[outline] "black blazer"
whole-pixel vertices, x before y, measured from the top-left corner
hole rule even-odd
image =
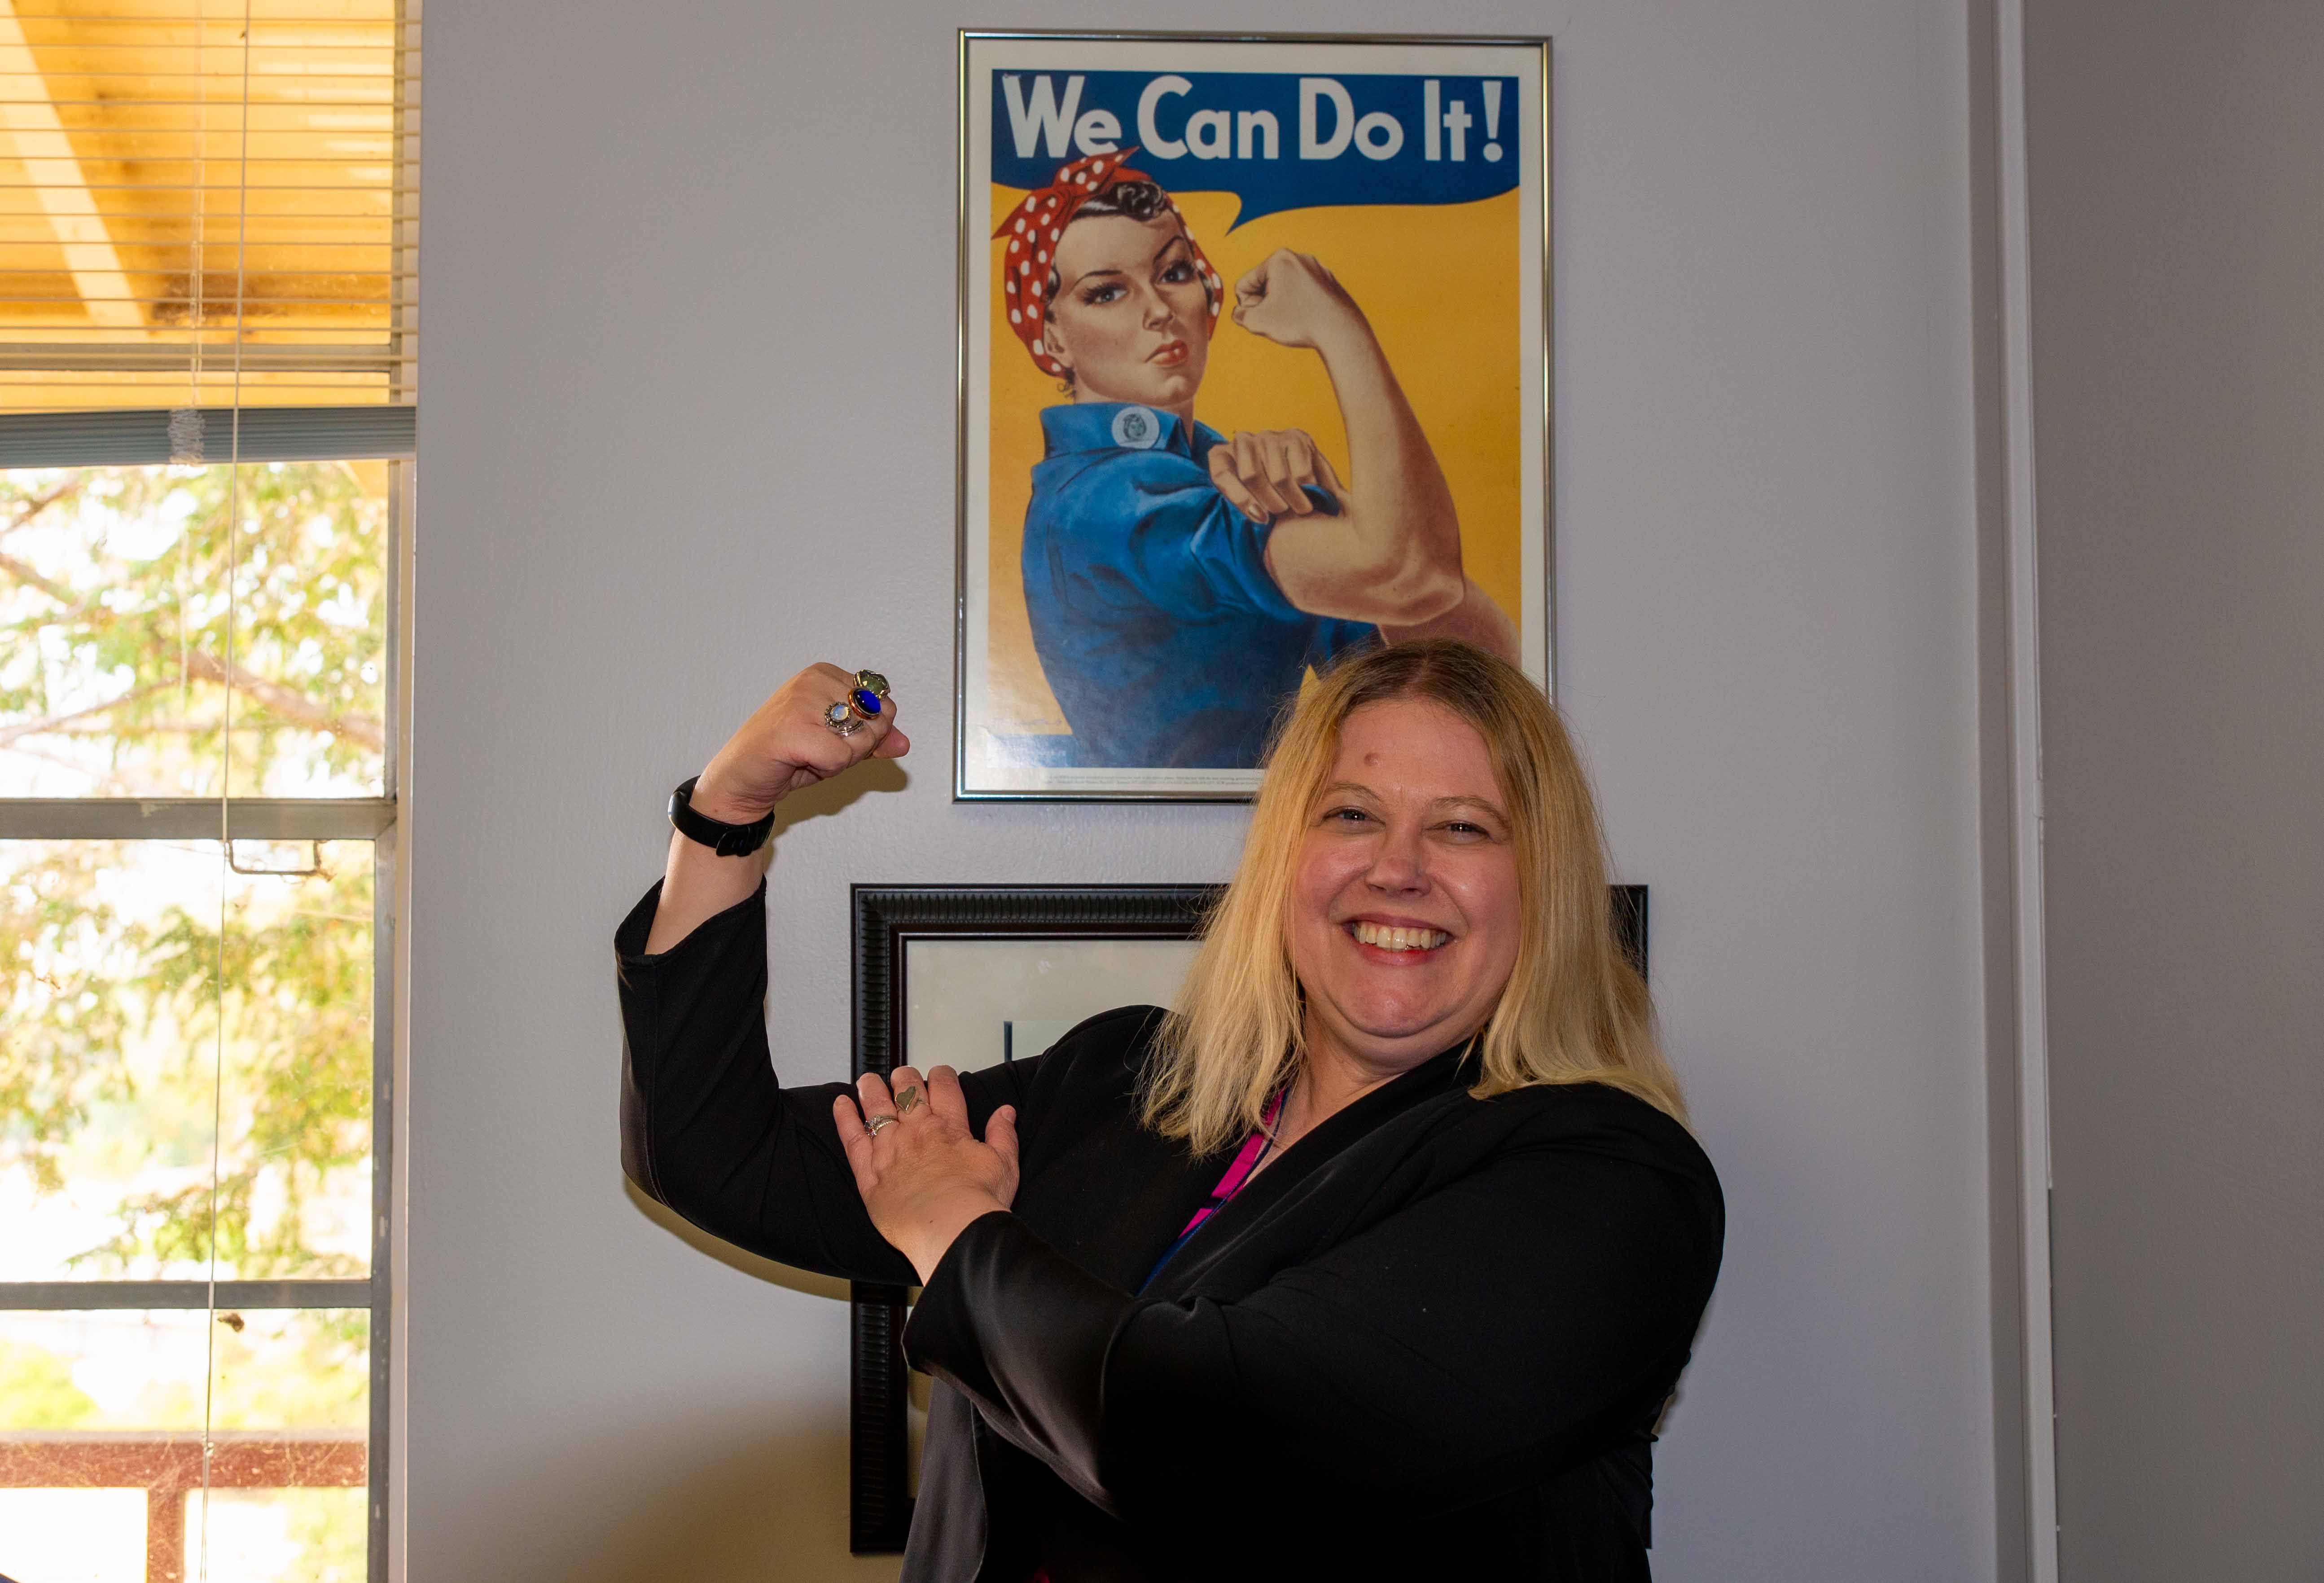
[[[1004,1103],[1019,1110],[1020,1183],[1013,1207],[969,1226],[934,1273],[904,1333],[907,1357],[937,1379],[905,1579],[1020,1583],[1046,1566],[1054,1583],[1259,1575],[1646,1579],[1652,1429],[1683,1365],[1718,1269],[1724,1213],[1714,1171],[1685,1129],[1640,1100],[1600,1085],[1536,1087],[1480,1102],[1468,1097],[1462,1051],[1446,1051],[1362,1097],[1306,1134],[1210,1219],[1141,1292],[1155,1264],[1217,1181],[1233,1151],[1199,1157],[1138,1125],[1134,1082],[1160,1013],[1133,1006],[1087,1021],[1044,1055],[962,1076],[974,1125]],[[839,1083],[784,1090],[770,1069],[765,1035],[764,893],[708,921],[665,956],[641,955],[659,886],[616,932],[627,1051],[622,1100],[623,1167],[641,1189],[714,1235],[781,1263],[851,1279],[909,1285],[915,1271],[869,1224],[830,1117]]]

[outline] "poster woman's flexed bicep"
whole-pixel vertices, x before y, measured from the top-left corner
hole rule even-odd
[[[1416,629],[1444,627],[1514,656],[1515,633],[1463,573],[1457,511],[1441,466],[1367,318],[1327,267],[1310,255],[1279,249],[1237,282],[1233,318],[1238,325],[1282,346],[1316,351],[1331,377],[1346,430],[1352,477],[1333,491],[1342,508],[1338,517],[1291,516],[1278,521],[1268,546],[1268,569],[1292,604],[1318,614],[1377,622],[1391,640]]]

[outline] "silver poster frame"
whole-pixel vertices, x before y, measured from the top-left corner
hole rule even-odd
[[[1555,466],[1554,170],[1552,39],[1548,36],[1314,32],[1222,32],[1197,30],[1014,30],[963,28],[958,33],[956,67],[955,293],[955,560],[953,792],[954,801],[1115,802],[1249,802],[1252,793],[1241,791],[1001,790],[971,787],[968,782],[970,392],[970,153],[971,49],[982,41],[1497,47],[1536,50],[1539,55],[1538,152],[1543,187],[1541,211],[1541,451],[1543,650],[1541,656],[1543,687],[1553,699],[1556,697],[1557,616]]]

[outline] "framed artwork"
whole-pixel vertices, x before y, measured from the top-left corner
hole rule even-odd
[[[1506,654],[1547,688],[1551,680],[1547,41],[964,32],[960,60],[958,617],[955,796],[975,798],[1231,800],[1250,796],[1268,730],[1308,675],[1352,650],[1414,636],[1456,635]]]
[[[853,887],[853,1074],[945,1063],[965,1070],[1040,1052],[1076,1022],[1120,1004],[1171,1003],[1194,954],[1195,939],[1217,886]],[[899,1350],[908,1295],[906,1289],[857,1283],[852,1291],[851,1547],[858,1554],[903,1550],[911,1514],[913,1418],[910,1380]]]
[[[853,1074],[945,1063],[964,1069],[1039,1054],[1067,1029],[1090,1015],[1127,1004],[1171,1004],[1194,953],[1199,929],[1222,887],[1197,885],[915,887],[856,885],[853,891]],[[856,1283],[851,1303],[850,1545],[855,1553],[900,1552],[909,1530],[915,1479],[914,1386],[899,1347],[910,1293],[907,1288]],[[1647,893],[1645,886],[1618,885],[1610,897],[1623,946],[1643,973],[1646,967]]]

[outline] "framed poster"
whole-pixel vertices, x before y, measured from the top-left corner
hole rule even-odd
[[[1192,961],[1200,928],[1223,887],[1194,885],[908,887],[857,885],[853,889],[854,1075],[944,1063],[964,1069],[1038,1055],[1072,1026],[1092,1014],[1124,1004],[1171,1004]],[[913,1506],[918,1393],[899,1347],[910,1294],[907,1288],[856,1283],[851,1303],[850,1533],[853,1553],[893,1553],[904,1549]],[[1648,893],[1644,885],[1616,885],[1609,893],[1617,934],[1641,974],[1646,970]]]
[[[954,794],[962,799],[1247,799],[1270,727],[1309,675],[1354,649],[1416,636],[1455,635],[1506,654],[1546,687],[1551,680],[1547,41],[964,32],[960,57],[958,625]]]

